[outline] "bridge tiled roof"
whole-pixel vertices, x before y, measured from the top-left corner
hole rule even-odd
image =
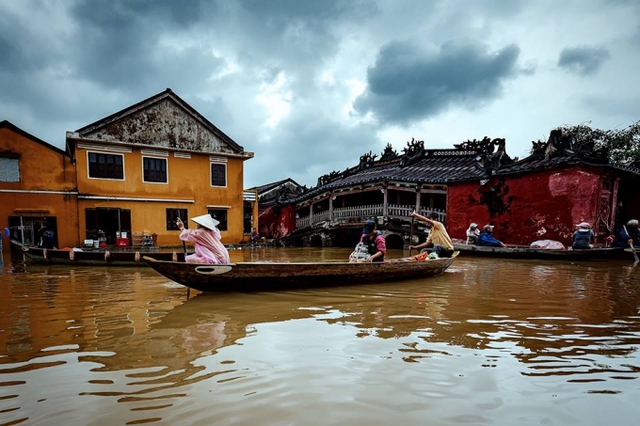
[[[482,164],[479,160],[478,153],[474,151],[453,149],[425,150],[421,157],[408,163],[404,156],[389,160],[365,163],[348,169],[340,173],[334,173],[327,183],[315,187],[292,201],[296,202],[330,190],[341,188],[363,185],[370,183],[386,181],[429,184],[444,184],[472,177],[479,179],[483,176],[485,172]]]

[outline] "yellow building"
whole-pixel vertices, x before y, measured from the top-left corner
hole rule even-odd
[[[257,223],[258,209],[254,191],[243,191],[243,163],[254,156],[245,150],[169,89],[66,135],[66,153],[43,142],[15,131],[13,136],[1,134],[0,159],[21,172],[19,182],[0,181],[1,196],[6,198],[5,210],[0,210],[0,220],[21,212],[35,217],[50,216],[56,219],[60,246],[82,245],[84,239],[103,239],[107,245],[125,244],[136,245],[152,240],[156,246],[175,246],[180,244],[176,220],[179,216],[187,227],[194,227],[190,218],[208,213],[218,220],[223,244],[235,244],[243,241]],[[43,153],[21,148],[21,140],[25,138],[59,160],[43,161]],[[43,198],[35,189],[53,191],[57,201],[43,206]],[[25,191],[26,200],[16,204],[15,194],[17,189]],[[16,179],[13,171],[6,180]]]
[[[56,230],[56,246],[73,245],[79,239],[78,227],[76,178],[75,167],[69,153],[59,149],[24,131],[8,121],[4,120],[0,124],[0,228],[2,232],[2,247],[7,251],[10,245],[9,240],[13,238],[28,244],[37,244],[39,239],[38,234],[41,225],[46,221],[50,228]]]
[[[245,206],[243,195],[243,163],[253,156],[215,126],[169,89],[73,132],[67,132],[67,147],[77,165],[78,215],[80,233],[90,240],[104,236],[108,245],[115,244],[117,236],[125,234],[129,241],[137,244],[141,236],[152,236],[158,246],[179,245],[176,220],[179,216],[189,228],[194,224],[187,219],[208,213],[218,220],[223,243],[232,244],[240,242],[245,234]]]

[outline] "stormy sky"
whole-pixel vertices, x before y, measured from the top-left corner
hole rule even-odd
[[[63,148],[66,134],[169,88],[247,150],[255,153],[255,158],[245,162],[245,188],[289,178],[311,188],[319,176],[355,165],[363,153],[380,154],[389,142],[399,153],[412,138],[425,141],[426,148],[449,148],[468,139],[506,138],[508,155],[522,158],[528,155],[533,140],[546,140],[550,131],[558,126],[585,124],[605,130],[626,128],[640,119],[640,0],[458,0],[63,0],[0,0],[0,120],[6,120],[55,146]]]

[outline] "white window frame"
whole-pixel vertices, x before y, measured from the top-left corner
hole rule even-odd
[[[226,161],[222,162],[223,161],[210,161],[209,171],[210,173],[210,177],[209,182],[211,187],[216,188],[227,188],[228,184],[228,170],[227,166]],[[224,186],[220,185],[213,185],[212,166],[214,164],[216,164],[224,166],[225,185]]]
[[[86,152],[87,174],[88,179],[100,180],[121,181],[126,181],[126,171],[125,158],[124,154],[106,151],[88,150]],[[97,155],[107,155],[118,156],[122,157],[122,178],[115,178],[95,177],[90,176],[90,166],[89,155],[93,153]]]
[[[169,165],[168,158],[151,155],[143,155],[141,158],[141,163],[142,179],[143,183],[153,184],[168,185],[169,183]],[[148,181],[145,180],[144,165],[144,159],[147,158],[165,160],[166,172],[166,181],[164,182]]]

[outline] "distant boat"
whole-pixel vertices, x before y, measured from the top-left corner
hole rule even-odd
[[[458,243],[454,243],[454,249],[460,252],[461,256],[473,256],[524,259],[565,260],[589,260],[632,259],[632,254],[628,253],[624,248],[603,248],[581,249],[555,249],[533,248],[522,246],[513,246],[501,247],[481,246]]]
[[[42,264],[55,264],[85,266],[131,266],[146,267],[146,263],[142,260],[142,256],[151,254],[156,258],[169,261],[184,261],[184,251],[169,251],[165,249],[155,248],[144,248],[140,250],[124,249],[48,249],[40,247],[27,246],[15,240],[11,240],[11,244],[19,248],[24,255],[32,262]]]
[[[157,260],[154,255],[144,256],[144,261],[153,269],[162,275],[187,287],[205,292],[258,291],[318,287],[345,286],[368,283],[378,283],[432,277],[443,273],[454,261],[458,253],[449,258],[418,260],[411,258],[394,259],[381,262],[350,263],[346,261],[324,262],[240,262],[227,265],[211,265]]]

